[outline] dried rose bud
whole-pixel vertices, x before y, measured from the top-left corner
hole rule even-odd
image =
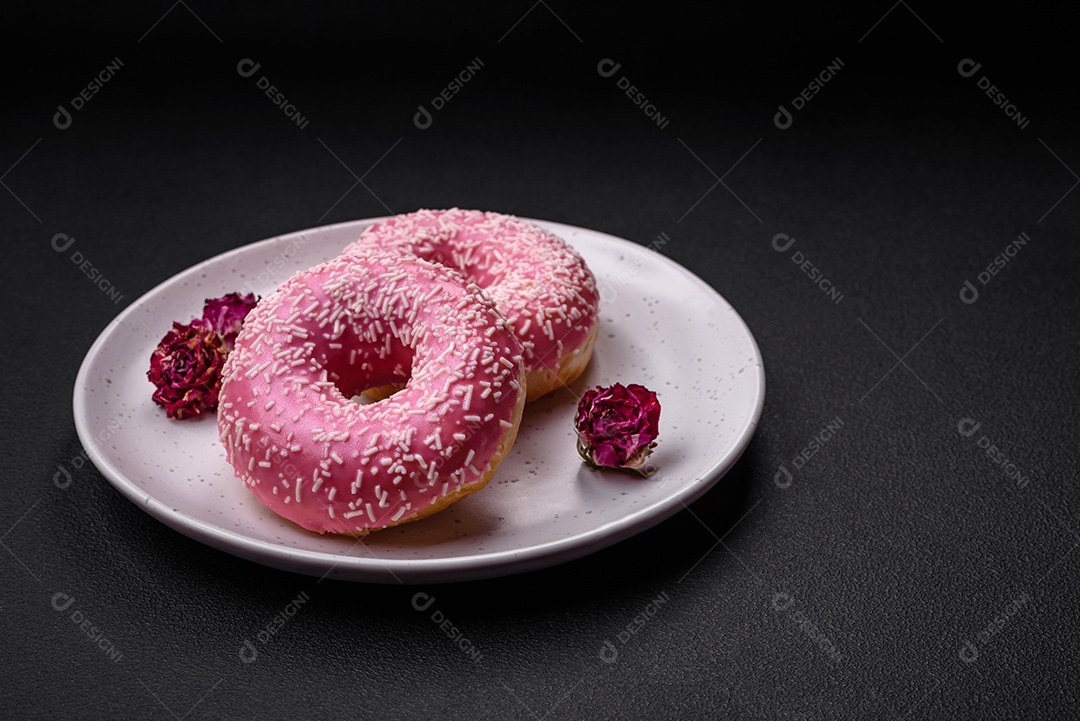
[[[206,300],[204,305],[203,318],[221,337],[226,349],[230,351],[241,328],[244,318],[257,305],[257,300],[252,292],[243,297],[234,291],[220,298]]]
[[[152,354],[147,375],[156,388],[152,400],[165,407],[168,418],[181,419],[198,415],[202,412],[215,410],[218,404],[218,393],[221,383],[221,371],[228,353],[217,331],[203,319],[195,319],[189,326],[174,322],[172,329],[166,334]]]
[[[593,466],[635,470],[640,468],[656,445],[660,407],[655,393],[640,385],[633,384],[626,386],[617,383],[608,388],[597,388],[586,392],[579,403],[575,424],[578,435],[577,450],[586,463]]]

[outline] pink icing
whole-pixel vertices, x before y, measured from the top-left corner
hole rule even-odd
[[[423,210],[378,221],[362,233],[359,239],[345,249],[344,254],[362,255],[379,249],[403,250],[419,257],[455,268],[487,292],[523,343],[526,373],[538,367],[557,369],[561,355],[583,344],[597,322],[599,298],[594,277],[579,254],[560,238],[538,226],[510,215],[454,208],[449,210]]]
[[[249,313],[225,366],[218,413],[219,435],[236,473],[264,505],[303,527],[316,532],[362,533],[397,521],[478,480],[487,470],[506,431],[511,427],[523,375],[520,344],[490,301],[456,272],[414,257],[380,254],[369,257],[340,257],[293,276]],[[362,406],[348,400],[363,389],[409,379],[404,390],[378,403]]]

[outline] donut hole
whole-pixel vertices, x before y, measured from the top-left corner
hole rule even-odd
[[[474,233],[465,233],[455,227],[452,231],[426,237],[419,246],[411,249],[416,256],[428,261],[453,269],[461,273],[469,282],[488,289],[504,280],[507,273],[506,263],[495,256],[494,247],[485,236]]]
[[[358,405],[370,405],[386,399],[399,392],[405,388],[406,383],[393,383],[381,386],[370,388],[357,395],[352,396],[349,400]]]
[[[393,365],[388,365],[385,358],[379,357],[377,350],[371,350],[364,340],[350,330],[346,330],[337,344],[341,346],[320,354],[319,361],[322,367],[326,369],[328,379],[333,382],[343,397],[358,405],[369,405],[385,399],[404,388],[411,376],[415,350],[404,343],[397,335],[388,335],[385,356],[394,359]]]

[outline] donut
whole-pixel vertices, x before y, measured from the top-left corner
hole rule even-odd
[[[516,438],[525,398],[522,346],[488,297],[454,270],[418,258],[386,253],[362,257],[339,257],[295,275],[257,304],[247,317],[224,366],[218,411],[218,431],[230,465],[259,501],[279,515],[310,531],[360,536],[431,515],[485,486]],[[405,382],[403,391],[373,404],[361,405],[350,400],[366,387]]]
[[[343,255],[362,256],[373,251],[393,249],[457,269],[470,281],[484,289],[516,333],[524,349],[527,401],[532,401],[578,378],[590,361],[597,334],[599,296],[594,277],[579,254],[564,241],[543,228],[510,215],[457,208],[446,210],[422,210],[377,221],[344,250]],[[394,388],[369,389],[369,393],[379,398]]]

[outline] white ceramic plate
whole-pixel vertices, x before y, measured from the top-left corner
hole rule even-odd
[[[293,273],[335,256],[375,219],[368,219],[303,231],[244,246],[205,261],[164,282],[133,303],[105,328],[86,356],[75,383],[74,414],[79,436],[94,464],[113,485],[146,512],[184,534],[227,552],[278,568],[323,577],[383,583],[448,582],[504,575],[557,564],[601,549],[657,524],[708,491],[740,457],[756,428],[764,400],[764,369],[756,343],[742,319],[720,295],[685,268],[642,246],[595,231],[550,222],[536,221],[574,245],[596,275],[602,292],[601,325],[592,363],[575,385],[527,406],[518,439],[488,487],[428,519],[375,533],[365,540],[312,534],[280,518],[261,505],[234,475],[218,440],[214,415],[183,421],[169,420],[151,398],[153,388],[146,376],[150,355],[172,323],[201,315],[204,299],[246,289],[265,296]],[[587,388],[615,383],[642,383],[657,392],[662,407],[659,444],[650,460],[659,470],[649,478],[586,468],[576,456],[573,421],[578,395]]]

